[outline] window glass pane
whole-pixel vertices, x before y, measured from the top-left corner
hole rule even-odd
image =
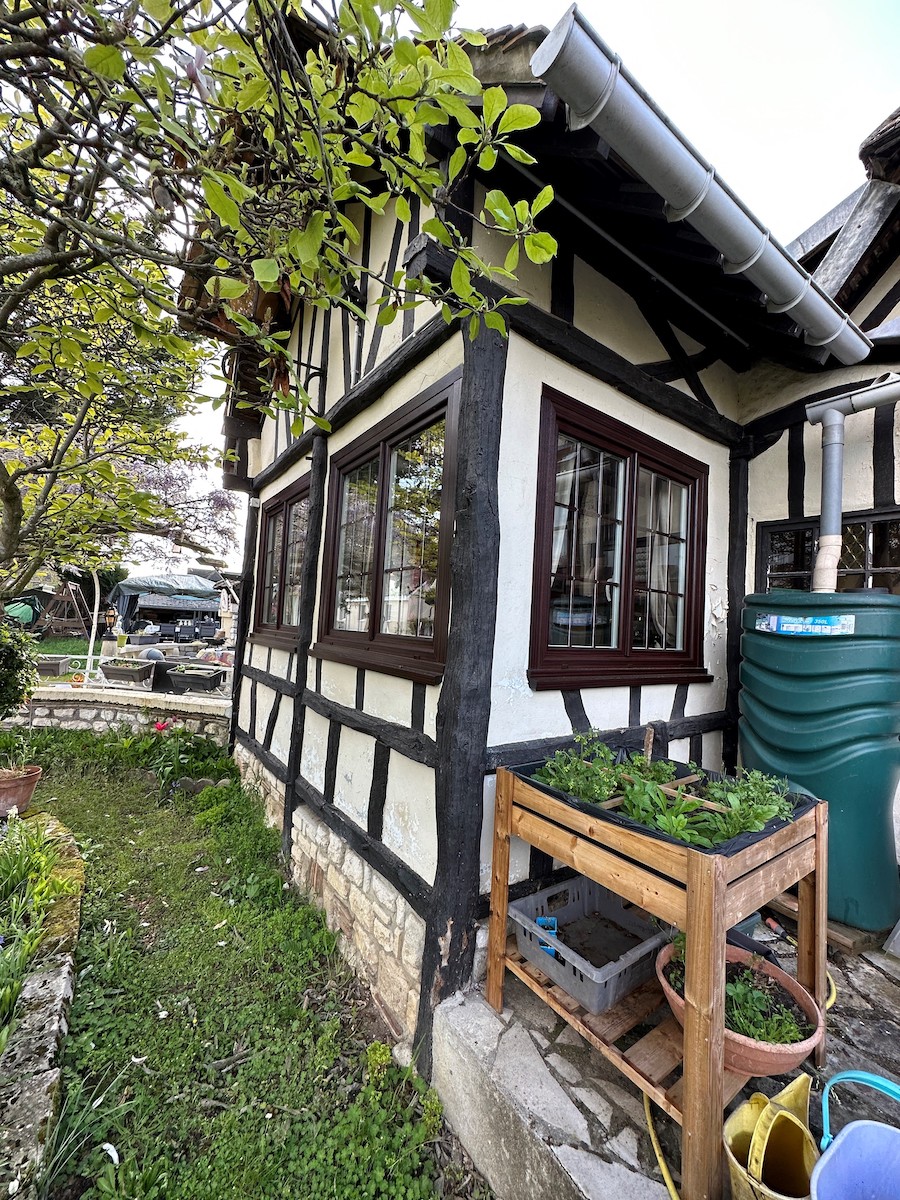
[[[381,632],[410,637],[433,638],[435,596],[437,579],[440,513],[443,467],[445,421],[441,421],[399,444],[391,453],[390,482],[382,591]]]
[[[334,628],[341,630],[367,632],[369,627],[371,584],[372,579],[378,478],[378,460],[374,459],[344,476],[342,486]]]
[[[262,619],[265,624],[278,624],[278,605],[281,580],[281,563],[283,536],[283,511],[280,510],[267,518],[265,529],[265,553],[262,596],[263,615]]]
[[[289,505],[288,509],[287,544],[287,573],[282,615],[282,624],[294,626],[298,625],[300,616],[301,588],[300,574],[307,531],[309,501],[307,496]]]
[[[843,541],[839,569],[861,571],[865,569],[867,554],[867,532],[865,524],[859,523],[843,524],[842,531]]]
[[[790,576],[769,576],[768,585],[769,590],[809,590],[810,584],[810,575]]]
[[[687,487],[641,467],[638,479],[638,499],[634,564],[635,611],[632,647],[638,649],[681,650],[684,642],[684,603],[687,557],[686,518],[688,503]]]
[[[873,568],[900,568],[900,521],[896,520],[872,522],[872,555],[871,564]]]
[[[550,614],[548,644],[600,648],[614,648],[618,643],[624,497],[624,460],[566,436],[558,437],[553,540],[551,548]]]

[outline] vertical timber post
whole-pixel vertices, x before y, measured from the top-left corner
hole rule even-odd
[[[498,479],[502,401],[509,340],[483,325],[473,341],[464,335],[464,363],[459,414],[454,538],[451,554],[451,614],[446,665],[437,714],[437,759],[435,794],[438,855],[430,909],[427,917],[416,1038],[419,1068],[427,1078],[431,1070],[431,1033],[434,1007],[470,979],[475,947],[475,911],[478,902],[484,773],[490,706],[491,671],[496,619],[500,536],[498,505]]]
[[[293,813],[295,805],[295,781],[299,772],[305,721],[303,694],[307,676],[309,649],[312,642],[314,602],[319,565],[319,554],[324,516],[328,453],[327,436],[322,432],[316,432],[312,443],[307,533],[301,566],[301,609],[298,626],[295,679],[297,685],[288,758],[282,825],[282,854],[289,865],[291,854]]]
[[[228,749],[232,754],[235,746],[240,704],[243,670],[249,626],[249,618],[253,600],[255,577],[254,565],[256,560],[257,540],[260,521],[260,506],[258,497],[251,495],[248,506],[248,513],[245,532],[244,555],[241,574],[241,590],[238,604],[235,658],[235,665]]]

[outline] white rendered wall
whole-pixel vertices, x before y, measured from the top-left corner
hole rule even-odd
[[[511,336],[506,378],[499,475],[499,506],[501,529],[498,620],[495,640],[489,744],[496,745],[569,734],[572,729],[559,691],[531,691],[527,679],[530,628],[540,406],[543,384],[548,384],[567,395],[693,457],[710,463],[706,570],[704,664],[716,682],[690,685],[689,696],[702,713],[720,710],[724,704],[727,540],[729,501],[728,450],[633,401],[612,388],[538,350],[516,335]],[[590,721],[599,728],[610,728],[628,724],[628,687],[580,689]],[[642,688],[641,722],[670,718],[672,687]]]

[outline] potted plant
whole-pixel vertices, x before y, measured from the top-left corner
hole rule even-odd
[[[30,748],[28,740],[20,734],[13,738],[12,748],[0,758],[0,819],[6,819],[12,810],[23,812],[30,803],[36,786],[42,775],[41,767],[29,762]]]
[[[224,676],[223,668],[199,664],[182,664],[172,669],[168,675],[168,679],[176,693],[182,693],[188,691],[212,691],[221,686]]]
[[[822,1040],[825,1030],[824,1013],[810,994],[795,979],[780,968],[745,949],[726,946],[724,1064],[727,1069],[751,1076],[779,1075],[800,1065]],[[661,950],[656,961],[656,973],[672,1012],[680,1024],[684,1024],[684,937],[680,935]]]
[[[62,676],[68,673],[70,665],[70,656],[66,655],[37,655],[37,670],[41,676]]]
[[[107,680],[139,683],[150,678],[153,668],[153,662],[149,660],[136,660],[124,657],[119,657],[100,661],[100,669]]]

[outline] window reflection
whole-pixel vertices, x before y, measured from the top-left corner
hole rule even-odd
[[[338,564],[334,627],[341,630],[367,632],[369,628],[371,583],[373,565],[378,476],[378,460],[374,459],[345,475],[342,482],[341,513],[338,554]]]

